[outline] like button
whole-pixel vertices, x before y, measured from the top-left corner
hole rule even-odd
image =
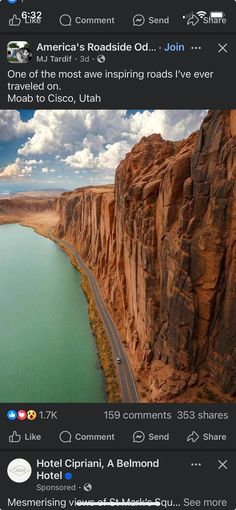
[[[9,443],[17,443],[21,442],[21,435],[16,432],[15,430],[12,435],[9,436]]]

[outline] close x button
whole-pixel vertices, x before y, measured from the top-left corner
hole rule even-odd
[[[228,470],[228,460],[226,459],[227,460],[222,460],[218,459],[218,470],[225,469],[223,470]]]
[[[228,53],[228,43],[218,43],[218,53]]]

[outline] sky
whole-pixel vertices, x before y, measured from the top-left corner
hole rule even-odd
[[[0,110],[0,189],[16,187],[20,189],[40,189],[55,188],[72,189],[82,186],[114,183],[115,169],[119,163],[136,143],[144,136],[159,132],[166,140],[179,140],[184,138],[200,127],[202,121],[206,114],[206,110],[63,110]]]

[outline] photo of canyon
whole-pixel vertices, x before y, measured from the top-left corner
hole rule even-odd
[[[0,348],[0,402],[90,402],[171,403],[236,402],[236,111],[176,110],[49,110],[1,110],[0,115]]]

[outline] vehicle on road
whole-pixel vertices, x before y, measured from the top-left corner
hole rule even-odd
[[[121,358],[117,357],[116,360],[117,364],[121,364]]]

